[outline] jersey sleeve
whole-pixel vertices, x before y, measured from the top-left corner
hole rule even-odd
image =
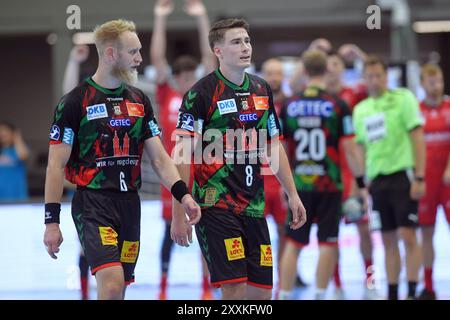
[[[61,98],[55,109],[54,116],[49,135],[49,144],[59,144],[64,143],[69,145],[73,145],[77,136],[81,120],[81,96],[77,96],[78,91],[72,91]]]
[[[149,98],[144,93],[144,108],[145,112],[142,135],[143,140],[146,140],[161,135],[161,131],[156,120],[152,106]]]
[[[409,131],[419,126],[423,126],[423,118],[421,114],[419,106],[418,101],[413,94],[408,90],[404,90],[404,99],[402,117],[402,121],[406,129]]]
[[[183,98],[182,103],[179,110],[177,126],[176,127],[176,135],[192,136],[203,133],[203,125],[205,118],[207,104],[204,98],[201,94],[197,89],[193,88],[186,93]]]
[[[267,124],[268,142],[272,141],[274,139],[283,139],[283,135],[281,127],[280,122],[277,115],[273,99],[273,95],[271,90],[267,83],[266,85],[269,96],[269,102],[268,119]]]

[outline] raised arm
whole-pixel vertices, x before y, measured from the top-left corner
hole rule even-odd
[[[205,72],[208,74],[217,68],[217,59],[210,48],[209,44],[208,35],[210,27],[210,22],[208,17],[206,8],[201,0],[185,0],[184,10],[187,14],[196,18],[197,22],[197,26],[199,34],[199,41],[201,56],[201,62],[205,68]]]
[[[63,95],[69,92],[76,87],[79,83],[80,65],[85,61],[86,61],[89,55],[89,47],[86,45],[78,45],[73,47],[70,53],[69,59],[67,63],[63,79]]]
[[[151,64],[155,67],[156,71],[156,80],[159,85],[167,81],[169,76],[169,67],[166,56],[166,28],[167,16],[171,14],[173,11],[174,6],[172,0],[158,0],[155,5],[154,10],[154,22],[151,41],[150,50],[150,56]]]

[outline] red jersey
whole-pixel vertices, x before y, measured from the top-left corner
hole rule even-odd
[[[439,106],[435,107],[427,106],[424,101],[419,104],[425,121],[424,128],[426,147],[426,156],[427,172],[426,176],[429,176],[429,173],[434,174],[442,175],[445,169],[450,151],[450,98],[446,96],[443,101]]]
[[[159,123],[162,130],[162,141],[164,146],[169,154],[170,156],[176,141],[172,141],[171,136],[176,127],[178,119],[178,112],[182,102],[182,96],[177,92],[167,83],[164,83],[157,86],[156,91],[156,96],[159,107]]]
[[[156,91],[156,96],[159,107],[159,121],[162,132],[162,142],[169,155],[171,155],[172,150],[175,145],[175,141],[172,141],[171,136],[176,127],[178,119],[178,114],[182,101],[182,96],[178,93],[166,82],[157,86]],[[163,218],[166,220],[170,220],[172,215],[172,196],[169,190],[161,185],[161,194]]]

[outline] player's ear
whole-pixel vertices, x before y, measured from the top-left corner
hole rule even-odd
[[[222,52],[222,51],[220,47],[216,46],[214,46],[214,50],[213,51],[217,58],[221,59],[222,57],[223,59]]]
[[[109,46],[107,46],[104,51],[104,56],[106,60],[109,64],[112,64],[117,60],[118,56],[118,49],[111,45]]]

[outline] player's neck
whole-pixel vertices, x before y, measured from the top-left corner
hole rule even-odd
[[[335,81],[330,81],[326,83],[326,90],[331,93],[333,94],[337,94],[343,89],[343,85],[341,81],[339,80]]]
[[[384,88],[378,91],[375,91],[371,93],[370,94],[371,97],[375,99],[379,98],[379,97],[383,96],[383,95],[387,90],[387,88]]]
[[[99,67],[96,72],[92,77],[93,81],[99,85],[100,86],[107,89],[114,89],[118,88],[122,84],[121,80],[111,75],[111,72],[107,72],[101,68]]]
[[[237,86],[241,86],[243,84],[245,76],[245,70],[243,69],[233,69],[222,66],[221,67],[220,65],[219,70],[226,79],[231,82],[237,85]]]
[[[326,84],[324,78],[322,77],[311,77],[308,82],[308,87],[317,87],[323,89],[327,88],[326,87]]]
[[[443,96],[431,96],[427,95],[424,101],[427,106],[433,107],[437,107],[441,104],[443,100]]]

